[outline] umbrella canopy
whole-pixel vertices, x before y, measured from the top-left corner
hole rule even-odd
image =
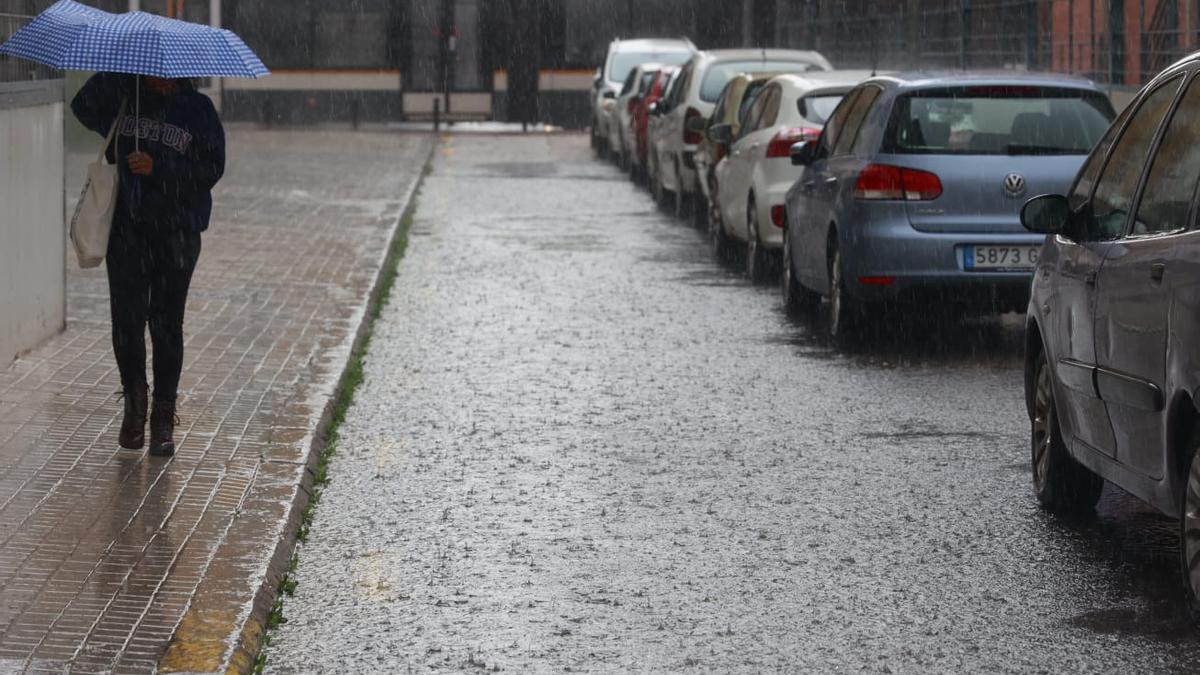
[[[114,72],[170,78],[205,77],[258,78],[269,74],[268,69],[237,35],[230,31],[140,12],[113,14],[69,0],[60,0],[16,32],[0,48],[1,52],[61,69]]]

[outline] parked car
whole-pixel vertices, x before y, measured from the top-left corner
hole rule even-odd
[[[636,106],[649,90],[657,74],[665,66],[657,63],[640,64],[631,71],[617,97],[612,115],[613,124],[609,124],[609,146],[623,168],[630,168],[634,145],[632,124]]]
[[[591,100],[592,116],[591,132],[592,148],[603,155],[609,151],[609,128],[618,92],[631,71],[639,64],[653,62],[674,65],[682,64],[690,59],[695,52],[695,46],[687,39],[640,39],[636,40],[614,40],[609,46],[604,63],[594,74]]]
[[[676,212],[682,213],[687,199],[699,193],[694,155],[702,139],[707,122],[724,87],[730,79],[743,72],[799,72],[833,69],[820,53],[810,51],[768,49],[738,49],[698,52],[681,67],[679,86],[674,88],[671,96],[659,102],[662,134],[655,161],[659,183],[656,188],[660,194],[675,195]]]
[[[670,99],[682,81],[682,69],[672,73],[661,98],[648,108],[649,118],[647,134],[647,183],[657,204],[662,207],[674,206],[679,212],[679,206],[669,192],[663,191],[662,182],[659,178],[660,164],[664,145],[669,142],[666,136],[667,130],[663,114],[665,102]]]
[[[1200,612],[1200,377],[1200,230],[1197,226],[1197,187],[1200,165],[1200,52],[1166,69],[1149,83],[1115,122],[1087,160],[1070,190],[1029,200],[1021,216],[1026,227],[1046,239],[1039,257],[1027,314],[1025,392],[1031,428],[1033,483],[1039,501],[1052,511],[1091,511],[1106,479],[1179,521],[1181,570],[1186,597],[1194,615]]]
[[[737,138],[740,134],[741,123],[752,101],[775,73],[743,73],[732,78],[726,85],[716,103],[694,157],[700,192],[699,197],[700,201],[693,213],[698,216],[698,223],[708,226],[712,235],[718,231],[711,228],[714,222],[719,222],[712,212],[716,191],[717,193],[715,167],[728,154],[731,142],[726,138],[721,142],[712,139],[709,131],[714,127],[729,125],[731,138]]]
[[[649,130],[651,117],[650,110],[668,91],[673,78],[678,72],[678,66],[663,66],[656,74],[654,80],[645,96],[640,99],[635,107],[631,124],[633,135],[635,152],[632,157],[631,174],[635,179],[646,174],[648,169]]]
[[[816,139],[829,116],[847,92],[872,74],[868,71],[827,71],[799,75],[783,74],[771,79],[756,99],[740,129],[720,125],[709,128],[708,136],[732,143],[729,153],[716,167],[714,242],[719,249],[732,247],[734,242],[745,243],[747,272],[753,282],[764,281],[770,269],[778,269],[777,260],[783,239],[786,194],[802,170],[791,163],[790,148],[797,142]]]
[[[793,310],[812,306],[824,295],[827,331],[836,338],[860,322],[875,318],[885,303],[896,307],[921,299],[923,312],[932,306],[963,312],[1021,311],[1028,302],[1030,281],[1043,239],[1022,229],[1018,213],[1025,195],[1064,191],[1094,144],[1100,139],[1114,114],[1106,94],[1091,82],[1059,76],[915,73],[871,78],[846,95],[825,126],[819,140],[795,145],[793,159],[806,168],[786,196],[786,226],[782,282],[785,305]]]

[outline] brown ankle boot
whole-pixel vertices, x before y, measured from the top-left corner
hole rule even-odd
[[[145,442],[145,432],[148,402],[147,384],[143,384],[126,388],[123,393],[124,403],[124,414],[119,435],[119,443],[121,447],[128,449],[141,449]]]
[[[173,437],[174,427],[177,422],[175,401],[162,401],[155,398],[150,418],[150,443],[149,454],[156,456],[169,457],[175,453],[175,446]]]

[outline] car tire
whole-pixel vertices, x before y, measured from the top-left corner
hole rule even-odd
[[[794,317],[811,314],[819,304],[820,297],[799,283],[796,278],[792,251],[787,228],[785,230],[782,251],[782,259],[780,275],[780,281],[783,305],[786,313]]]
[[[665,210],[669,200],[669,195],[662,182],[661,171],[656,161],[654,165],[654,169],[650,177],[651,187],[652,194],[655,202],[660,208]]]
[[[722,262],[730,262],[735,258],[735,243],[725,230],[719,209],[714,202],[710,210],[708,228],[709,238],[712,245],[715,257]]]
[[[1052,373],[1043,351],[1039,351],[1036,358],[1032,383],[1033,390],[1031,417],[1031,465],[1035,494],[1041,505],[1049,511],[1078,515],[1091,513],[1100,496],[1105,481],[1070,456],[1061,432],[1052,384]]]
[[[1190,456],[1180,488],[1182,492],[1180,499],[1181,511],[1179,521],[1179,535],[1180,567],[1187,608],[1193,621],[1200,622],[1200,434],[1193,433],[1189,444]]]
[[[676,188],[674,192],[674,214],[676,218],[683,219],[687,219],[687,199],[683,189],[682,176],[680,169],[680,161],[676,159],[674,165],[676,180]]]
[[[754,197],[752,193],[748,198],[746,219],[747,227],[746,254],[745,255],[747,276],[753,284],[760,284],[765,282],[769,276],[768,263],[768,252],[762,244],[759,232],[758,212]]]
[[[828,258],[830,289],[829,295],[825,302],[825,325],[829,336],[835,340],[843,339],[854,332],[859,326],[862,319],[860,307],[847,291],[847,284],[843,274],[844,266],[836,232],[832,232],[827,250]]]

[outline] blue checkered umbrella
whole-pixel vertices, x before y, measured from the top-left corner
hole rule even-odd
[[[60,0],[15,33],[0,48],[1,52],[60,69],[114,72],[171,78],[206,77],[259,78],[269,74],[268,69],[237,35],[230,31],[140,12],[117,14],[106,12],[69,0]]]

